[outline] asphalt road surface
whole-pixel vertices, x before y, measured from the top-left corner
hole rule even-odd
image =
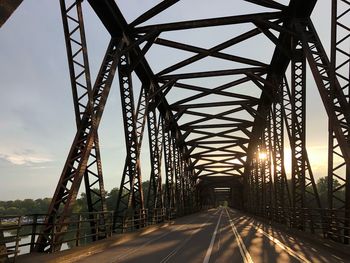
[[[280,262],[350,262],[350,258],[343,255],[336,254],[329,249],[317,246],[301,239],[274,229],[237,211],[227,208],[221,207],[178,219],[172,225],[158,229],[133,240],[129,240],[99,253],[86,257],[79,262],[95,263],[130,262],[162,262],[177,262],[181,263],[196,262],[204,263],[213,262],[275,263]]]

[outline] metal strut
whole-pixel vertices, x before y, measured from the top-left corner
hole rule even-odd
[[[162,192],[161,166],[162,140],[162,121],[161,117],[157,118],[157,113],[154,100],[153,99],[150,103],[148,111],[148,134],[149,138],[150,158],[151,167],[150,182],[147,200],[147,207],[152,218],[155,218],[157,212],[158,213],[164,208]]]
[[[80,185],[88,164],[88,159],[92,150],[96,132],[98,128],[103,113],[117,65],[120,51],[122,43],[112,39],[109,45],[92,92],[93,94],[92,98],[89,102],[74,139],[54,195],[48,211],[48,216],[45,222],[42,234],[39,236],[35,250],[40,252],[49,251],[57,251],[60,249],[63,236],[69,225],[69,217],[72,211],[74,202],[76,200]]]
[[[347,102],[350,103],[350,53],[349,49],[350,39],[350,26],[349,22],[350,18],[350,2],[337,0],[332,0],[332,12],[331,35],[331,52],[330,63],[331,69],[330,74],[332,86],[339,84]],[[333,121],[330,117],[329,122],[329,136],[328,159],[328,207],[331,209],[345,209],[345,218],[350,218],[350,171],[349,167],[346,163],[345,159],[335,134],[333,127]],[[350,220],[346,220],[344,223],[344,235],[345,237],[350,235],[349,226],[350,228]],[[344,243],[349,243],[349,238],[344,238]],[[349,141],[349,130],[346,135]]]
[[[140,160],[141,145],[145,123],[145,112],[147,112],[147,105],[145,97],[144,88],[141,89],[139,103],[136,111],[135,112],[134,95],[131,73],[131,62],[128,53],[121,56],[118,67],[119,77],[119,81],[123,115],[125,140],[126,144],[126,151],[127,155],[125,163],[124,170],[119,191],[119,199],[118,197],[113,227],[114,229],[124,231],[125,223],[128,218],[134,218],[141,221],[145,220],[144,207],[144,203],[142,187]]]
[[[291,202],[289,192],[284,164],[284,132],[283,121],[282,106],[281,101],[279,98],[278,101],[274,102],[272,108],[271,116],[272,122],[272,139],[274,143],[272,148],[273,162],[274,167],[273,172],[274,176],[274,205],[275,211],[274,215],[276,220],[279,221],[285,222],[285,207],[291,207]],[[282,96],[279,91],[278,97]]]
[[[175,204],[176,204],[175,200],[174,187],[174,174],[172,158],[173,154],[173,147],[171,137],[171,132],[169,129],[166,118],[164,119],[163,120],[163,136],[164,152],[166,176],[165,193],[165,206],[168,210],[168,216],[171,217],[172,210],[175,209]]]
[[[81,124],[82,118],[92,97],[92,90],[87,48],[82,9],[82,1],[78,1],[60,0],[61,9],[67,53],[73,97],[77,129]],[[104,186],[103,181],[102,168],[99,145],[98,133],[96,132],[92,150],[89,156],[89,161],[84,174],[85,190],[86,194],[88,211],[91,212],[106,211]],[[92,234],[96,231],[95,221],[93,214],[89,214]],[[103,234],[103,231],[98,232]],[[95,239],[95,234],[92,238]]]
[[[346,171],[350,170],[350,146],[349,142],[350,120],[350,107],[343,89],[333,72],[332,66],[321,43],[311,20],[307,20],[295,25],[297,31],[301,37],[305,53],[322,99],[331,125],[330,132],[329,162],[330,166],[329,175],[329,187],[332,192],[336,192],[333,185],[333,179],[340,179],[345,190],[345,195],[348,199],[343,201],[344,218],[348,218],[342,224],[344,230],[344,234],[348,231],[346,226],[350,225],[349,214],[350,203],[350,184],[350,173],[347,171],[344,177],[337,177],[338,169],[342,166]],[[332,159],[334,154],[340,156],[343,161],[341,165],[334,166]],[[339,233],[334,233],[345,243],[349,243],[349,238],[341,236],[347,236],[340,233],[336,230]],[[336,195],[330,197],[331,201],[336,199]]]
[[[284,80],[283,93],[283,112],[289,140],[291,146],[292,170],[292,205],[295,212],[298,211],[299,215],[293,219],[296,226],[304,228],[304,222],[302,218],[302,209],[308,207],[315,205],[317,208],[321,208],[321,204],[314,178],[305,143],[305,129],[306,125],[305,110],[305,106],[306,86],[305,88],[306,61],[301,49],[297,49],[297,53],[292,60],[292,90],[290,90],[286,77]]]
[[[264,148],[263,150],[265,154],[265,160],[262,160],[263,180],[263,206],[264,204],[263,210],[263,214],[268,218],[270,218],[271,214],[271,210],[273,206],[273,182],[272,175],[273,177],[272,170],[272,146],[273,144],[271,140],[271,115],[268,115],[267,122],[267,124],[264,131],[263,142]]]

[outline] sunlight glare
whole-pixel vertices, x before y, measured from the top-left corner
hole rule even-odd
[[[259,158],[260,160],[264,160],[267,159],[267,155],[266,152],[259,152]]]

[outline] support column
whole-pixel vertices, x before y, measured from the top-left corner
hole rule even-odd
[[[264,172],[263,182],[264,186],[264,199],[263,197],[264,203],[264,216],[271,219],[273,204],[273,190],[272,167],[272,147],[273,143],[271,140],[271,116],[269,115],[267,120],[267,124],[264,133],[264,138],[265,154],[266,156],[262,166],[262,168]]]
[[[86,170],[89,156],[92,150],[96,132],[103,114],[105,106],[118,62],[119,54],[123,44],[119,41],[112,39],[108,48],[92,92],[93,94],[92,99],[88,104],[86,112],[85,112],[73,142],[53,198],[50,205],[47,218],[45,221],[42,233],[38,239],[35,251],[41,252],[56,251],[60,250],[63,234],[67,229],[69,224],[69,217],[72,211],[74,202],[76,200],[80,185]],[[52,233],[61,233],[55,235]]]
[[[171,132],[169,129],[166,118],[164,119],[163,128],[163,138],[164,148],[165,168],[166,172],[165,197],[165,208],[167,209],[168,217],[172,217],[172,213],[174,212],[176,201],[175,203],[174,182],[174,174],[172,158],[173,154],[173,149],[171,136]]]
[[[289,190],[287,182],[286,174],[284,166],[284,132],[283,121],[282,106],[280,98],[281,94],[277,96],[278,100],[273,103],[272,110],[272,131],[274,145],[273,146],[273,152],[272,150],[274,169],[273,173],[274,175],[274,198],[275,220],[282,223],[286,223],[286,209],[290,208],[290,201]]]
[[[126,226],[125,223],[127,219],[134,219],[137,223],[136,227],[142,227],[145,219],[144,208],[144,201],[143,197],[141,173],[140,160],[140,156],[142,137],[145,124],[144,118],[147,107],[143,101],[147,101],[145,99],[144,88],[141,89],[139,103],[136,111],[135,112],[134,97],[134,93],[131,74],[132,72],[132,67],[129,55],[127,54],[121,56],[118,67],[120,91],[123,115],[124,131],[126,147],[126,159],[119,192],[119,196],[116,208],[113,228],[123,232]]]
[[[349,196],[349,188],[350,174],[347,172],[350,167],[350,152],[349,141],[350,119],[350,109],[348,100],[343,88],[334,73],[334,58],[333,61],[333,69],[325,51],[313,25],[310,19],[296,24],[297,33],[301,38],[304,50],[312,72],[328,115],[331,126],[330,132],[329,163],[329,175],[330,202],[333,202],[333,195],[335,200],[343,200],[331,192],[339,192],[344,189],[345,196]],[[345,229],[344,227],[349,220],[337,220],[338,223],[334,226],[335,231],[333,235],[338,237],[339,241],[350,242],[347,237],[343,238]],[[338,217],[350,218],[346,211],[346,206],[350,206],[350,198],[344,198],[340,209],[346,213]],[[334,187],[334,179],[340,180],[340,186]],[[341,162],[336,164],[332,158],[336,156]],[[340,171],[343,175],[339,175]],[[330,203],[330,206],[335,205]]]
[[[301,47],[301,43],[298,43],[294,52],[291,63],[291,77],[292,81],[291,90],[291,106],[292,110],[291,131],[291,138],[290,142],[291,146],[292,164],[292,197],[293,219],[293,226],[304,230],[305,224],[304,210],[305,206],[305,164],[306,164],[304,155],[305,151],[305,107],[306,99],[305,101],[306,75],[306,60]]]
[[[156,213],[161,213],[164,207],[163,202],[162,188],[161,165],[162,139],[160,135],[162,132],[162,118],[157,118],[157,114],[156,110],[155,105],[152,101],[149,106],[148,113],[148,134],[149,138],[150,158],[151,167],[150,182],[147,201],[147,206],[149,214],[153,219]]]
[[[345,215],[337,215],[346,219],[342,222],[332,220],[330,223],[333,227],[329,229],[332,231],[337,228],[339,228],[332,238],[337,237],[347,245],[350,241],[350,218],[350,166],[346,161],[340,145],[336,137],[333,118],[329,118],[329,132],[328,165],[328,208],[335,209],[345,210]],[[332,0],[331,42],[331,55],[330,64],[331,70],[330,72],[331,84],[334,88],[338,84],[349,106],[350,100],[350,53],[349,49],[350,39],[350,13],[350,3],[345,1]],[[347,142],[349,146],[349,130],[344,132]],[[336,93],[332,92],[333,100],[335,97]]]
[[[92,100],[92,89],[89,65],[87,46],[85,34],[82,6],[82,1],[68,0],[60,0],[61,12],[63,24],[71,84],[77,129],[81,124],[82,118],[88,106],[88,102]],[[90,213],[95,212],[106,212],[105,197],[105,193],[103,181],[102,168],[99,145],[98,132],[96,131],[93,146],[89,156],[89,161],[84,174],[85,190],[88,210]],[[94,241],[97,237],[94,235],[97,231],[96,227],[100,227],[98,231],[99,235],[98,239],[106,236],[106,232],[103,225],[97,226],[93,214],[89,214],[92,238]],[[101,223],[105,223],[104,214],[100,215]]]

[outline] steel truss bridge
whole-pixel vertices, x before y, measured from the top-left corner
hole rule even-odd
[[[95,239],[106,238],[106,209],[98,130],[113,81],[119,83],[126,153],[118,200],[113,216],[112,226],[113,232],[121,232],[131,220],[137,221],[139,229],[161,214],[166,218],[188,214],[226,202],[232,207],[301,230],[313,233],[349,245],[350,235],[350,161],[349,127],[350,123],[349,90],[350,1],[345,0],[332,0],[331,20],[331,49],[326,51],[310,17],[316,4],[317,0],[292,0],[285,4],[272,0],[247,0],[258,12],[249,14],[241,13],[231,16],[182,19],[180,13],[176,22],[167,21],[167,15],[181,0],[163,0],[132,21],[128,21],[114,0],[90,0],[84,1],[60,0],[77,130],[54,194],[44,226],[33,251],[58,251],[61,246],[62,235],[67,229],[78,192],[84,184],[89,212],[100,213],[99,221],[91,221],[91,230],[100,233]],[[326,207],[321,203],[306,145],[306,102],[307,78],[313,79],[328,118],[328,194]],[[82,7],[92,8],[111,37],[95,80],[91,78]],[[140,160],[142,143],[148,139],[150,174],[141,174],[143,164]],[[191,34],[203,36],[214,45],[203,43],[189,44],[187,39]],[[288,179],[285,164],[285,149],[288,145],[291,150],[291,171]],[[142,180],[149,180],[150,186],[146,193],[142,188]],[[216,35],[224,30],[229,32],[224,40]],[[247,46],[248,52],[234,52],[236,48]],[[158,63],[159,57],[166,58],[168,64]],[[269,42],[268,49],[258,45]],[[259,48],[265,53],[259,55]]]

